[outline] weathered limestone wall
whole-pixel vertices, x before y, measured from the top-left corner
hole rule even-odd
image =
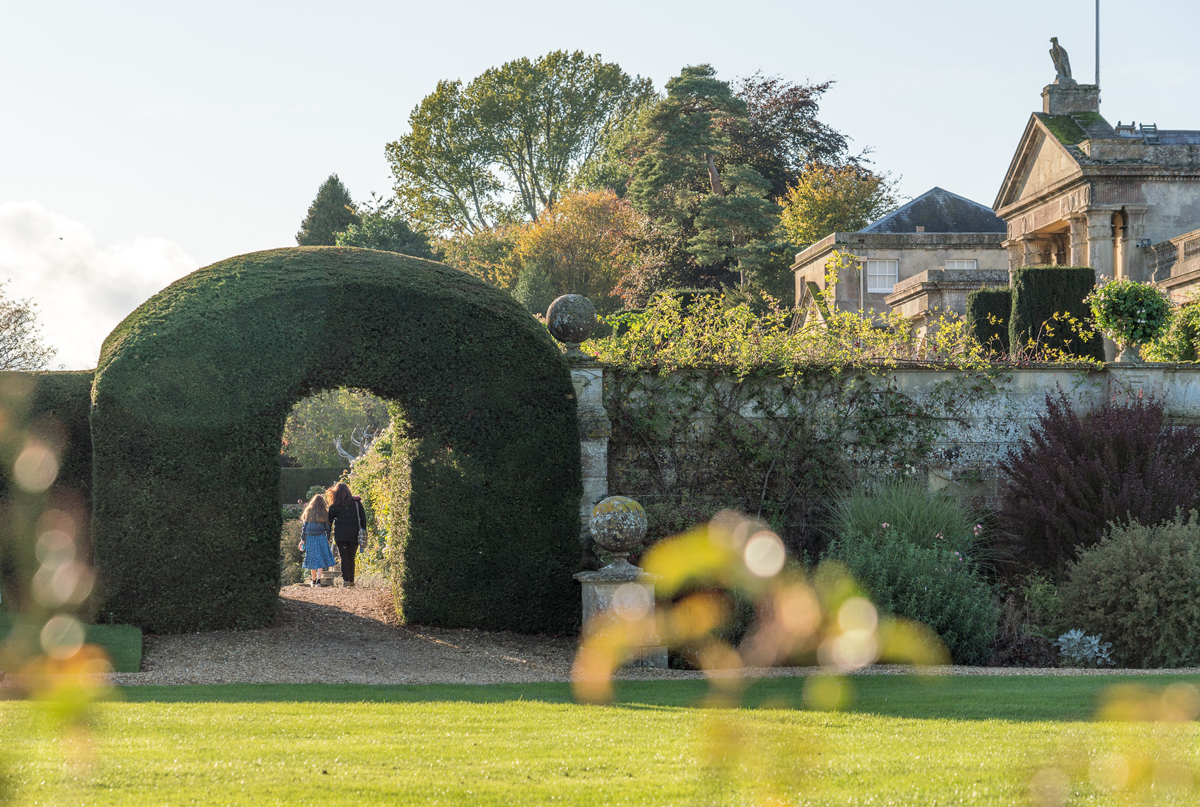
[[[1133,366],[1109,364],[1104,370],[1076,370],[1061,368],[1012,369],[999,381],[997,392],[976,397],[960,412],[961,420],[949,417],[943,422],[942,435],[931,451],[927,472],[931,489],[953,488],[967,494],[991,498],[997,494],[1000,461],[1020,441],[1045,408],[1046,394],[1064,390],[1079,412],[1087,413],[1111,398],[1153,395],[1162,399],[1171,418],[1200,423],[1200,367],[1177,365],[1151,365]],[[895,370],[889,376],[898,390],[920,401],[938,400],[935,389],[955,380],[954,372],[925,368]],[[616,445],[610,456],[607,435],[603,442],[609,477],[619,487],[627,486],[638,477],[636,471],[622,464],[625,453]],[[589,477],[597,480],[591,496],[599,491],[596,465],[589,464],[585,451],[585,486]],[[622,494],[636,496],[637,491],[621,490]],[[753,406],[742,410],[752,417]],[[597,383],[590,394],[598,394]]]

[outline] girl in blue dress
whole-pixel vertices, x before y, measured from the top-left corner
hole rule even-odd
[[[330,526],[325,498],[317,494],[309,502],[302,514],[302,548],[304,552],[303,567],[312,571],[311,586],[320,586],[319,575],[320,570],[334,566],[335,562],[329,546],[330,534]]]

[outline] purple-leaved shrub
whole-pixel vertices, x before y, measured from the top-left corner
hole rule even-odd
[[[1029,435],[1000,465],[1006,481],[1002,489],[1001,522],[1013,541],[1013,556],[1018,563],[1060,571],[1084,549],[1097,543],[1110,524],[1138,523],[1153,525],[1172,519],[1178,510],[1187,511],[1200,504],[1200,428],[1174,423],[1166,416],[1161,401],[1151,397],[1107,402],[1087,417],[1078,417],[1065,393],[1046,396],[1046,409]]]

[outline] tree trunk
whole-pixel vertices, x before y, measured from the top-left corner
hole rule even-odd
[[[717,196],[723,198],[725,195],[713,155],[705,155],[712,192]]]

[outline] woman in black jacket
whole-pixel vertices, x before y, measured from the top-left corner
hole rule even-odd
[[[350,488],[344,482],[340,482],[326,492],[329,501],[328,518],[332,524],[334,540],[340,555],[343,581],[345,587],[355,587],[355,560],[360,538],[360,532],[366,529],[366,515],[360,498],[352,495]]]

